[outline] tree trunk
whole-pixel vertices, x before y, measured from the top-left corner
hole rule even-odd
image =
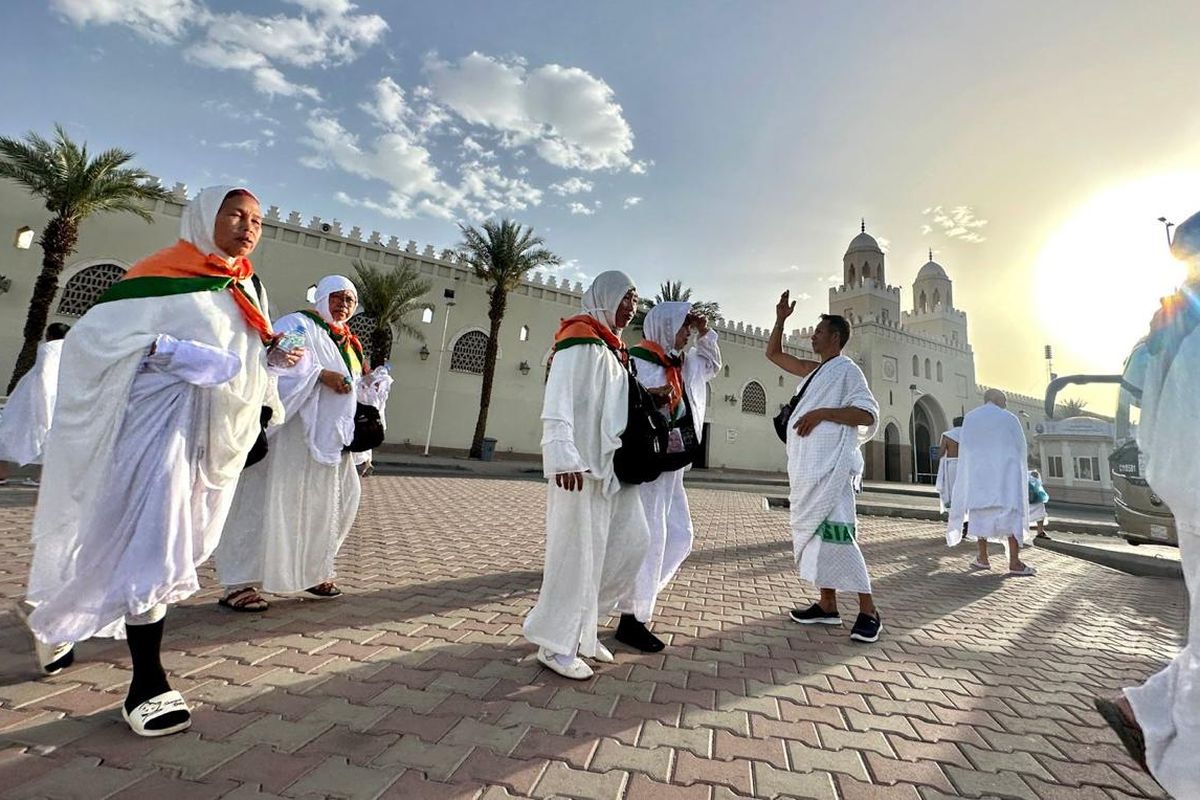
[[[57,292],[59,277],[64,267],[66,258],[75,251],[78,239],[78,223],[64,218],[60,215],[50,220],[39,242],[43,250],[42,269],[35,282],[24,328],[24,342],[16,361],[6,394],[10,394],[21,378],[35,363],[38,347],[44,335],[51,307]]]
[[[392,332],[390,328],[377,328],[373,330],[369,338],[370,350],[370,366],[374,368],[390,361],[393,338]]]
[[[502,320],[506,310],[507,291],[498,285],[492,288],[488,313],[490,324],[489,337],[486,349],[480,399],[480,408],[469,454],[470,459],[481,459],[494,378],[498,349],[498,336]]]

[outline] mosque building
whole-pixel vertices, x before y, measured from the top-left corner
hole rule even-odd
[[[352,274],[355,260],[385,268],[407,263],[432,283],[424,311],[416,322],[425,339],[397,338],[390,357],[396,382],[388,408],[387,445],[454,454],[468,449],[477,413],[488,327],[486,286],[453,252],[364,231],[314,217],[305,223],[298,212],[284,213],[273,205],[265,211],[263,237],[252,259],[269,292],[272,317],[306,306],[306,290],[326,273]],[[878,434],[864,449],[867,480],[932,481],[936,468],[935,446],[954,418],[980,404],[985,387],[977,384],[965,312],[955,307],[952,281],[944,268],[932,260],[921,267],[911,289],[911,310],[901,310],[901,288],[888,283],[885,254],[863,223],[842,257],[842,283],[829,289],[829,312],[849,317],[855,332],[845,352],[861,366],[882,409]],[[717,326],[726,366],[712,382],[702,467],[782,472],[787,459],[770,420],[796,389],[797,381],[763,356],[770,330],[727,320]],[[541,390],[553,335],[561,318],[577,313],[583,288],[579,283],[533,273],[511,295],[503,324],[488,426],[498,457],[539,454]],[[138,259],[176,240],[179,217],[188,200],[187,188],[177,183],[170,197],[149,207],[153,225],[126,214],[97,215],[83,222],[78,249],[64,268],[49,321],[72,323]],[[0,299],[0,361],[6,378],[20,348],[23,324],[42,256],[39,246],[27,249],[5,248],[0,271],[11,283]],[[46,221],[46,210],[20,186],[0,181],[0,231],[40,227]],[[1020,416],[1029,437],[1044,418],[1041,399],[1009,393],[1009,409]],[[788,334],[784,346],[795,355],[811,357],[809,328]],[[370,321],[359,315],[351,326],[365,332]]]

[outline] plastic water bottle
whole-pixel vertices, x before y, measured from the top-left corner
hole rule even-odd
[[[287,351],[291,351],[303,348],[305,341],[304,332],[302,328],[298,327],[282,335],[277,345],[280,350]]]

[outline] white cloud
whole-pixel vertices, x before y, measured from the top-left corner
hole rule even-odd
[[[163,42],[178,39],[184,32],[190,22],[202,14],[203,7],[193,0],[51,0],[52,7],[64,18],[80,27],[90,24],[106,25],[111,24],[124,25],[145,38]]]
[[[206,67],[248,72],[255,90],[267,95],[321,100],[315,87],[295,80],[284,73],[283,68],[324,68],[352,62],[365,50],[381,41],[388,25],[380,15],[356,13],[357,6],[347,0],[289,0],[301,14],[278,13],[268,16],[238,12],[220,13],[212,11],[202,0],[51,0],[59,14],[80,27],[91,24],[124,26],[145,37],[180,49],[188,60]]]
[[[559,195],[563,196],[589,192],[593,190],[594,184],[590,181],[585,180],[576,176],[572,176],[564,181],[550,185],[549,189]]]
[[[569,210],[572,215],[582,215],[589,216],[595,214],[596,212],[595,208],[590,207],[585,204],[577,202],[573,202],[568,205]]]
[[[961,205],[947,209],[941,205],[924,209],[923,215],[931,220],[932,224],[922,224],[922,235],[926,235],[937,229],[948,238],[973,243],[980,243],[987,239],[977,231],[988,224],[988,220],[976,217],[973,206]]]
[[[623,204],[623,208],[627,209],[639,205],[643,200],[643,198],[639,196],[629,196],[624,199]]]
[[[837,274],[831,274],[825,278],[822,282],[835,283],[840,283],[842,280],[842,276]]]
[[[257,153],[262,143],[257,139],[245,139],[247,140],[219,142],[216,146],[219,148],[229,150],[240,150],[253,153]]]
[[[795,299],[802,301],[806,301],[811,299],[813,296],[805,292],[802,292],[797,295]]]
[[[500,133],[502,146],[513,149],[529,146],[545,161],[561,168],[592,171],[602,169],[644,171],[643,163],[632,161],[633,134],[609,85],[582,69],[551,64],[529,70],[521,60],[503,60],[475,52],[452,63],[430,54],[424,65],[434,96],[467,123],[494,129]]]
[[[890,246],[890,239],[882,237],[876,237],[876,240],[879,245],[881,250],[885,253],[889,252]]]

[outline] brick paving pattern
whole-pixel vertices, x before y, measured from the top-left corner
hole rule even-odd
[[[185,735],[138,740],[118,717],[129,667],[124,643],[98,639],[79,645],[77,667],[41,680],[32,668],[31,644],[15,613],[29,560],[29,493],[0,493],[0,765],[0,794],[7,798],[442,798],[595,798],[599,800],[735,800],[739,798],[930,800],[960,797],[1107,800],[1164,796],[1130,760],[1091,706],[1091,698],[1145,678],[1178,650],[1185,612],[1183,583],[1126,575],[1041,550],[1028,557],[1042,572],[1031,580],[964,572],[974,549],[947,550],[937,524],[880,518],[861,519],[861,537],[886,628],[879,643],[860,646],[847,638],[855,600],[844,600],[845,628],[801,627],[787,620],[786,609],[812,600],[794,576],[785,516],[750,493],[691,490],[698,548],[660,604],[654,630],[671,644],[660,654],[640,655],[614,644],[618,663],[599,666],[592,682],[569,682],[539,668],[519,628],[539,586],[545,489],[537,483],[469,478],[373,477],[364,482],[362,513],[338,564],[345,597],[335,602],[276,598],[267,614],[237,614],[217,609],[218,588],[207,570],[204,593],[169,613],[164,662],[195,708],[195,724]]]

